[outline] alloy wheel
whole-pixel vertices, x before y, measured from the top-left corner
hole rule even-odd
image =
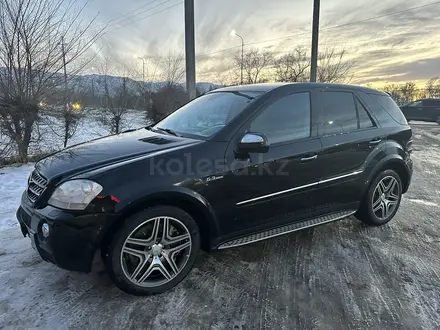
[[[397,179],[392,176],[386,176],[379,181],[373,193],[372,200],[372,210],[375,216],[380,220],[384,220],[388,218],[395,210],[397,206],[400,199],[400,188]]]
[[[167,283],[177,276],[184,268],[188,260],[191,253],[191,236],[186,226],[180,221],[171,217],[162,216],[149,219],[142,223],[131,232],[126,239],[122,247],[120,258],[121,266],[124,273],[128,280],[139,286],[146,287],[156,287]]]

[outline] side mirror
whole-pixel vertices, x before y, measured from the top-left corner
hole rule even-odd
[[[249,152],[258,153],[266,153],[269,149],[270,144],[269,143],[267,138],[264,134],[258,133],[246,133],[239,142],[238,149],[241,152],[246,152],[251,153]]]

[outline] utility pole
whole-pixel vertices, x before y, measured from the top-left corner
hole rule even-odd
[[[138,59],[142,60],[142,81],[144,84],[145,80],[145,59],[142,57],[138,57]]]
[[[244,61],[244,41],[243,37],[238,34],[234,31],[233,30],[233,35],[234,35],[240,38],[241,40],[241,85],[243,85],[243,79]]]
[[[70,127],[72,122],[72,118],[70,113],[70,109],[68,108],[67,79],[66,60],[66,56],[64,44],[64,38],[62,35],[61,39],[62,59],[63,59],[64,79],[64,114],[63,114],[65,122],[64,125],[64,149],[67,145],[69,134]]]
[[[186,77],[186,88],[190,101],[196,97],[196,85],[195,62],[195,38],[194,15],[194,0],[185,0],[184,6],[185,8],[185,37]]]
[[[312,82],[316,82],[317,78],[317,73],[318,51],[319,28],[320,5],[320,0],[314,0],[313,15],[312,41],[311,64],[310,81]]]
[[[67,90],[67,76],[65,52],[64,43],[64,38],[62,35],[61,40],[62,57],[63,61],[64,77],[64,110],[67,114],[67,105],[68,101]]]

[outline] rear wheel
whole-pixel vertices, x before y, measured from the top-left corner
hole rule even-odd
[[[438,117],[437,117],[435,121],[440,125],[440,116]]]
[[[368,225],[378,226],[383,225],[390,221],[395,215],[400,205],[402,194],[402,183],[400,177],[395,171],[388,169],[378,174],[371,184],[359,210],[356,214],[356,217]]]
[[[110,276],[116,285],[125,292],[137,295],[144,295],[161,293],[175,286],[188,274],[196,260],[200,246],[200,237],[198,227],[190,215],[178,208],[167,206],[161,206],[145,210],[134,215],[127,219],[125,225],[115,236],[109,247],[109,254],[105,260]]]

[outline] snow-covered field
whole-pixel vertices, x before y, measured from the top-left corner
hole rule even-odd
[[[27,184],[27,179],[33,168],[34,164],[24,164],[26,165],[10,166],[0,169],[0,230],[17,226],[17,221],[15,216],[15,212],[20,204],[21,195],[26,188]]]
[[[63,129],[62,122],[53,116],[43,115],[39,122],[39,131],[40,141],[39,141],[30,145],[30,154],[58,150],[63,149],[63,140],[62,135]],[[68,141],[68,146],[87,141],[110,134],[109,127],[104,125],[99,119],[102,114],[102,109],[87,110],[85,117],[81,119],[74,135]],[[121,125],[121,131],[146,126],[147,122],[145,115],[145,112],[136,110],[128,110],[122,118]]]

